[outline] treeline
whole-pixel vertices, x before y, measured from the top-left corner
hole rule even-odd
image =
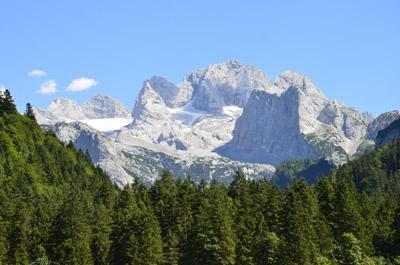
[[[310,186],[304,179],[297,179],[283,191],[267,180],[248,180],[241,170],[237,172],[231,185],[227,186],[216,182],[195,184],[189,179],[175,179],[168,170],[149,188],[137,181],[121,190],[112,183],[99,167],[92,166],[89,155],[74,148],[72,144],[64,145],[51,133],[41,131],[28,109],[25,116],[17,114],[15,107],[2,109],[4,103],[10,104],[10,99],[6,102],[0,101],[0,264],[56,264],[60,265],[111,264],[189,264],[221,265],[238,264],[400,264],[400,210],[399,205],[400,183],[400,143],[393,143],[349,163]]]

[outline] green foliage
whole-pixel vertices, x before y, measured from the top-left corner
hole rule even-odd
[[[235,252],[235,245],[233,227],[233,208],[232,199],[227,196],[227,190],[225,186],[213,182],[210,186],[202,187],[201,194],[195,211],[193,224],[189,240],[190,248],[187,254],[194,264],[221,264],[223,265],[234,264]]]
[[[24,114],[27,117],[35,121],[36,121],[36,118],[34,114],[32,105],[29,103],[27,103],[26,106],[26,110]]]
[[[0,94],[0,115],[5,114],[18,114],[14,100],[9,90],[5,90],[4,92]]]
[[[282,188],[286,188],[293,182],[298,179],[303,178],[310,184],[316,183],[320,177],[325,176],[331,172],[335,168],[332,164],[327,161],[323,159],[317,160],[301,160],[285,161],[276,167],[276,170],[272,178],[272,182]]]
[[[360,245],[360,241],[351,233],[345,233],[340,237],[339,241],[339,245],[336,250],[336,254],[335,256],[338,264],[343,265],[360,265],[364,264],[365,260],[364,255],[362,249]]]
[[[288,264],[312,264],[313,261],[319,253],[319,249],[316,229],[318,213],[317,199],[303,178],[293,183],[289,188],[286,195],[286,202],[284,216],[285,221],[283,234],[286,240],[285,251],[285,258]]]

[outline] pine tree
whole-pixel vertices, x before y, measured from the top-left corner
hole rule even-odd
[[[236,264],[247,264],[249,265],[254,264],[254,245],[256,236],[257,220],[257,214],[254,205],[253,197],[250,190],[250,183],[242,171],[238,170],[235,175],[229,189],[229,195],[233,198],[234,206],[234,228],[237,242],[236,243]]]
[[[9,90],[5,90],[3,94],[0,97],[0,114],[14,114],[18,113],[15,105],[14,100]]]
[[[362,250],[360,246],[360,241],[351,233],[344,233],[339,239],[339,245],[336,250],[335,253],[335,257],[337,261],[338,264],[343,265],[361,265],[365,264],[364,261],[364,256]]]
[[[177,224],[176,229],[176,233],[178,237],[179,251],[181,257],[180,258],[179,264],[190,264],[190,261],[187,262],[185,254],[189,252],[190,247],[189,242],[189,236],[193,223],[193,209],[197,203],[198,199],[200,196],[193,182],[189,179],[179,179],[176,181],[177,193],[178,191],[177,198],[179,210],[178,211],[179,214],[176,221]]]
[[[355,237],[362,241],[365,231],[365,221],[361,213],[361,208],[358,201],[357,194],[354,183],[350,179],[348,173],[343,170],[339,172],[337,178],[337,182],[335,190],[334,206],[333,217],[333,231],[337,239],[345,233],[352,233]]]
[[[153,213],[146,204],[135,191],[131,185],[124,188],[119,197],[114,212],[113,230],[111,236],[112,242],[112,263],[117,265],[120,264],[142,264],[155,265],[162,264],[162,242],[159,224]]]
[[[91,249],[92,252],[94,265],[104,265],[109,264],[110,253],[111,243],[110,237],[111,231],[111,225],[112,221],[111,216],[109,212],[103,204],[99,204],[97,208],[94,213],[94,223],[92,224],[93,230]]]
[[[178,224],[177,221],[179,213],[177,197],[177,190],[170,171],[164,171],[159,180],[156,180],[151,189],[150,194],[152,199],[154,212],[157,217],[160,224],[162,237],[164,243],[163,250],[164,260],[165,264],[173,265],[178,264],[181,254],[179,251],[177,229]]]
[[[27,103],[26,106],[25,116],[35,121],[36,121],[36,118],[34,114],[32,105],[29,103]]]
[[[282,242],[276,233],[267,231],[268,230],[265,229],[258,231],[258,235],[255,240],[254,249],[254,260],[255,264],[266,265],[276,265],[281,264],[281,256],[280,258],[281,252]]]
[[[24,201],[18,204],[18,209],[16,213],[14,218],[15,222],[12,233],[10,239],[10,249],[12,254],[11,259],[12,263],[16,264],[21,265],[29,264],[30,257],[29,253],[30,241],[30,234],[32,230],[32,216],[31,209]]]
[[[289,188],[286,195],[285,214],[285,220],[284,235],[286,243],[284,255],[287,264],[312,264],[317,256],[319,256],[319,250],[316,230],[316,222],[318,215],[318,210],[316,198],[304,179],[295,181]]]
[[[202,187],[203,193],[199,201],[199,205],[194,217],[194,222],[190,237],[190,250],[186,253],[189,257],[190,264],[230,265],[235,263],[235,246],[232,217],[232,200],[227,196],[225,187],[220,184],[213,183],[208,187]]]
[[[86,219],[87,207],[85,207],[86,199],[82,192],[72,191],[64,201],[55,220],[53,227],[53,232],[52,236],[54,240],[52,248],[52,259],[55,264],[86,265],[92,264],[93,260],[90,247],[90,229]]]

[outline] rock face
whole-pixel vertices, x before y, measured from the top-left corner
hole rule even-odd
[[[114,118],[130,118],[131,116],[130,112],[121,102],[116,99],[106,95],[98,94],[90,99],[90,100],[83,105],[82,109],[87,119],[93,119]]]
[[[194,155],[189,158],[182,158],[171,155],[166,152],[157,151],[157,148],[153,149],[142,147],[137,144],[126,144],[114,141],[112,138],[107,137],[84,123],[78,122],[71,123],[61,123],[51,126],[44,126],[45,129],[53,131],[59,139],[66,143],[72,141],[77,148],[88,151],[93,161],[101,167],[107,172],[114,182],[121,186],[131,183],[135,177],[139,177],[145,184],[151,184],[158,178],[164,169],[170,169],[176,176],[183,177],[191,177],[193,181],[199,182],[202,179],[208,181],[215,179],[221,182],[230,183],[235,171],[240,167],[250,178],[269,177],[274,173],[274,168],[269,165],[262,165],[243,163],[216,156],[203,157]]]
[[[58,99],[51,103],[47,109],[48,112],[57,116],[70,120],[81,120],[86,118],[86,117],[82,109],[77,103],[78,102],[65,98],[58,98]]]
[[[400,118],[400,112],[396,110],[395,111],[387,112],[380,115],[369,124],[368,128],[367,139],[374,140],[375,140],[378,134],[378,132],[384,129],[390,125],[391,123]]]
[[[116,137],[128,141],[129,136],[143,139],[154,144],[159,144],[167,146],[173,150],[188,150],[196,153],[209,152],[222,145],[231,139],[235,121],[241,114],[243,106],[246,104],[251,91],[257,88],[261,89],[274,88],[268,77],[261,71],[253,67],[242,65],[234,60],[224,63],[209,66],[204,69],[195,71],[185,77],[182,83],[175,85],[160,77],[154,77],[144,82],[143,87],[136,101],[132,115],[134,119],[128,130],[124,129]]]
[[[378,132],[376,140],[376,145],[379,146],[379,147],[384,145],[385,144],[395,141],[400,141],[400,118],[393,122],[387,127],[384,129]]]
[[[204,69],[195,71],[185,78],[185,82],[190,83],[193,90],[193,106],[198,109],[213,113],[221,112],[223,106],[235,105],[242,108],[245,106],[250,95],[253,90],[259,88],[265,88],[271,85],[270,79],[259,69],[249,66],[245,66],[236,61],[228,61],[226,63],[211,65]]]
[[[220,154],[229,158],[247,162],[268,163],[277,164],[285,160],[297,160],[323,157],[339,164],[346,161],[348,157],[356,152],[357,148],[364,140],[368,125],[372,119],[370,115],[360,113],[334,100],[329,100],[305,75],[287,71],[277,78],[274,85],[278,88],[274,90],[258,90],[253,91],[241,117],[237,121],[233,134],[233,138],[230,142],[216,150]]]

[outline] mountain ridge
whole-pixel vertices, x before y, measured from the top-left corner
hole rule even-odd
[[[244,65],[237,61],[229,61],[201,68],[185,75],[182,82],[175,84],[160,76],[154,76],[144,82],[132,112],[132,120],[125,123],[118,123],[119,127],[104,133],[105,138],[121,149],[140,148],[149,152],[160,152],[170,155],[180,161],[191,161],[193,157],[201,157],[206,161],[205,166],[215,160],[238,161],[250,167],[259,164],[272,164],[276,165],[285,160],[312,159],[324,158],[338,165],[347,161],[354,155],[370,149],[373,144],[372,136],[396,118],[399,113],[393,112],[374,119],[370,114],[362,113],[339,102],[328,98],[306,75],[292,71],[285,71],[272,81],[266,74],[256,67]],[[60,115],[61,110],[52,111],[36,110],[39,123],[55,126],[57,122],[64,123],[74,121]],[[153,179],[162,172],[153,166]],[[74,120],[92,125],[90,120]],[[67,102],[72,109],[76,108],[76,103]],[[56,122],[52,122],[58,117],[61,119]],[[58,127],[67,130],[68,126]]]

